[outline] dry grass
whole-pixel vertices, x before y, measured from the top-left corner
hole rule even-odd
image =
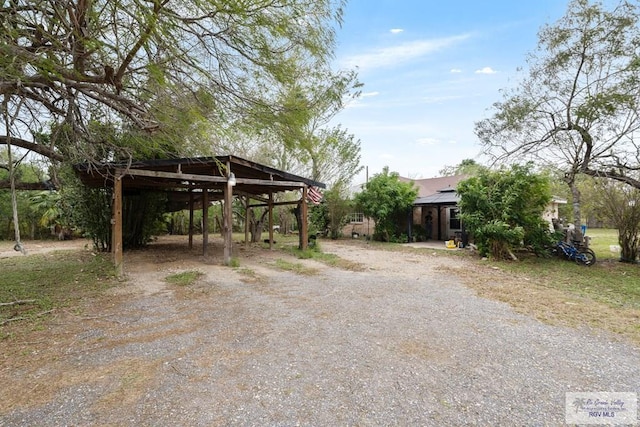
[[[633,298],[626,299],[619,294],[614,298],[605,295],[605,290],[576,288],[571,276],[580,273],[596,275],[601,274],[611,274],[596,269],[607,270],[606,266],[587,268],[568,264],[565,271],[563,261],[545,260],[552,265],[560,264],[560,271],[550,271],[541,265],[525,267],[520,265],[517,272],[510,263],[492,263],[476,261],[473,269],[463,268],[448,268],[443,271],[447,274],[454,274],[462,279],[465,284],[476,291],[480,296],[507,303],[517,311],[531,316],[541,321],[555,325],[574,327],[589,327],[603,330],[611,333],[611,337],[616,337],[640,344],[640,308]]]

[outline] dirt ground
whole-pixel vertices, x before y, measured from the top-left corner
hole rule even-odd
[[[540,323],[532,313],[481,296],[499,300],[509,277],[474,261],[427,248],[394,252],[376,249],[360,243],[321,241],[323,250],[351,262],[352,269],[332,268],[313,260],[300,260],[281,252],[235,244],[233,248],[239,268],[221,266],[220,241],[212,242],[212,257],[203,258],[199,240],[188,250],[185,237],[164,237],[146,249],[125,254],[127,279],[100,300],[87,301],[79,308],[58,313],[40,329],[1,343],[0,426],[62,425],[563,425],[565,391],[601,391],[640,392],[640,355],[637,346],[581,323],[576,325]],[[58,250],[90,250],[86,240],[27,244],[29,254]],[[186,286],[168,285],[166,277],[187,270],[203,274],[196,284]],[[468,285],[470,272],[484,271],[485,280],[474,288]],[[0,257],[17,256],[9,245],[0,245]],[[282,268],[282,262],[302,267],[293,272]],[[557,304],[566,304],[568,297],[557,294]]]

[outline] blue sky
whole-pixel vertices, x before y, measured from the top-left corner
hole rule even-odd
[[[362,96],[339,114],[335,120],[361,141],[363,165],[368,167],[370,177],[385,166],[405,177],[418,178],[433,178],[446,165],[454,165],[466,158],[474,158],[481,162],[479,144],[473,130],[475,122],[490,115],[489,107],[501,99],[500,89],[516,86],[521,76],[516,69],[526,66],[526,56],[536,47],[538,30],[546,23],[553,23],[565,14],[568,0],[491,0],[487,1],[453,0],[350,0],[346,9],[343,26],[338,31],[338,45],[335,62],[336,68],[345,69],[357,68],[360,81],[364,84]],[[365,182],[364,171],[355,181]]]

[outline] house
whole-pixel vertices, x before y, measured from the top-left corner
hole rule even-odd
[[[424,237],[426,239],[445,240],[455,239],[465,241],[464,225],[459,218],[460,210],[458,206],[459,198],[455,190],[459,182],[468,177],[463,175],[417,180],[413,180],[419,191],[418,197],[414,203],[413,218],[414,238]],[[551,200],[541,216],[549,223],[550,230],[553,231],[553,220],[559,218],[559,205],[566,204],[568,200],[553,196]],[[425,232],[423,237],[414,231],[421,229]],[[413,181],[406,178],[400,178],[405,182]]]
[[[463,225],[459,217],[460,211],[458,206],[459,198],[455,190],[459,182],[467,178],[466,174],[413,180],[401,176],[400,180],[406,182],[413,182],[418,189],[418,195],[413,206],[413,221],[411,235],[417,240],[447,240],[457,238],[461,240],[463,236]]]
[[[413,182],[418,189],[418,196],[414,204],[412,216],[412,224],[408,224],[409,220],[403,225],[414,238],[427,239],[447,240],[456,233],[462,233],[462,227],[458,217],[459,211],[457,207],[458,198],[455,190],[457,183],[466,178],[463,174],[459,176],[449,176],[425,179],[414,179],[399,177],[401,182]],[[350,215],[347,223],[343,229],[343,235],[360,237],[372,234],[375,228],[375,222],[371,219],[366,217],[361,213],[355,212]],[[362,190],[364,184],[351,187],[350,192],[351,197]]]
[[[563,204],[567,204],[567,200],[556,196],[552,196],[552,200],[551,201],[543,213],[543,217],[549,224],[551,231],[554,231],[554,227],[553,222],[554,219],[559,219],[559,205]]]
[[[410,225],[408,220],[402,225],[407,229],[407,233],[415,240],[459,240],[466,244],[466,236],[464,230],[464,225],[460,219],[459,197],[455,190],[459,182],[468,179],[467,174],[423,179],[414,179],[399,177],[401,182],[413,182],[418,189],[418,195],[413,205],[412,220]],[[373,233],[375,226],[374,221],[366,217],[361,213],[352,213],[347,224],[343,229],[343,234],[349,236],[366,236]],[[558,205],[568,203],[565,199],[554,196],[543,213],[543,218],[549,222],[551,230],[553,230],[552,220],[558,218]],[[362,190],[363,185],[358,185],[349,190],[352,195]]]

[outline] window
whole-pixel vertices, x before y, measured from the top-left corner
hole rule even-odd
[[[349,216],[349,223],[363,223],[364,221],[364,214],[362,213],[351,213]]]
[[[450,215],[449,228],[452,230],[457,230],[461,229],[461,222],[459,217],[460,211],[458,208],[451,208],[450,211]]]

